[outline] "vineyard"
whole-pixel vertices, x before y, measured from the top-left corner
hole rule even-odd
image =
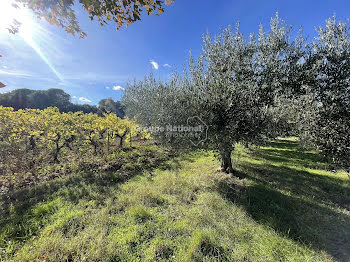
[[[257,262],[350,262],[350,37],[349,0],[330,1],[220,1],[131,0],[0,0],[0,155],[0,262],[116,262],[170,261],[177,262]],[[52,32],[48,23],[59,26]]]
[[[113,158],[116,151],[131,147],[133,142],[148,139],[150,134],[143,132],[138,132],[137,123],[133,120],[119,118],[114,114],[105,114],[102,118],[96,114],[70,113],[60,113],[57,108],[48,108],[43,110],[33,109],[20,110],[16,111],[8,107],[0,107],[0,166],[1,192],[6,192],[25,185],[34,184],[40,181],[67,173],[75,166],[82,164],[88,159],[91,166],[93,158]]]

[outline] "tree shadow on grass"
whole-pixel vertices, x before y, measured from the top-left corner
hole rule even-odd
[[[270,185],[257,182],[245,187],[237,184],[232,186],[228,180],[220,185],[219,191],[225,198],[243,207],[257,223],[270,227],[283,236],[306,245],[319,252],[323,250],[339,261],[349,262],[350,253],[350,215],[332,209],[315,201],[285,194],[275,189]]]
[[[197,158],[198,154],[204,154],[200,152],[178,151],[170,161],[165,161],[159,164],[156,168],[160,170],[177,170],[181,169],[181,162],[185,161],[187,162],[194,163]]]
[[[51,213],[46,213],[38,216],[34,211],[34,207],[41,202],[54,200],[59,198],[71,203],[77,203],[81,200],[94,201],[97,205],[102,204],[112,191],[112,187],[127,178],[120,173],[108,174],[109,173],[99,174],[91,172],[86,172],[65,178],[60,178],[37,185],[33,187],[19,190],[6,195],[2,195],[0,199],[1,208],[0,211],[0,247],[7,248],[7,244],[12,242],[19,245],[36,234],[45,223],[45,218],[51,215]]]
[[[166,157],[154,157],[142,164],[142,169],[139,168],[140,164],[136,164],[134,169],[124,169],[121,165],[118,170],[113,170],[102,172],[81,171],[80,173],[63,178],[59,178],[39,184],[35,186],[14,191],[4,195],[0,195],[0,235],[7,236],[0,240],[0,246],[6,245],[7,241],[16,241],[21,242],[29,238],[39,230],[41,225],[32,226],[30,221],[34,216],[33,209],[38,203],[60,198],[70,203],[76,204],[82,200],[88,201],[92,200],[96,205],[101,205],[105,204],[106,200],[114,197],[118,190],[118,185],[126,181],[135,176],[140,175],[144,172],[151,172],[155,169],[162,168],[180,168],[182,160],[194,161],[194,156],[190,155],[179,156],[176,154],[170,154]],[[137,159],[131,160],[128,164],[133,164]],[[34,223],[40,223],[40,219]]]
[[[298,142],[285,140],[279,140],[275,141],[271,141],[264,147],[252,152],[252,156],[264,159],[273,162],[283,164],[289,164],[300,165],[309,168],[326,169],[329,165],[324,157],[323,157],[316,152],[309,152],[302,150]]]
[[[300,144],[296,141],[286,140],[279,139],[275,140],[272,140],[266,143],[267,148],[268,147],[272,147],[281,149],[298,150],[300,148]]]
[[[16,232],[19,239],[26,234],[25,226],[22,226],[31,215],[32,210],[38,203],[60,197],[71,203],[76,204],[83,199],[88,201],[92,200],[98,205],[103,205],[109,196],[113,196],[118,188],[118,185],[126,181],[135,176],[140,175],[144,172],[151,172],[155,169],[180,169],[182,161],[193,162],[196,157],[196,153],[179,155],[178,153],[168,153],[170,154],[166,157],[148,159],[147,163],[142,163],[142,168],[128,169],[123,169],[121,165],[118,170],[114,170],[102,172],[81,171],[80,173],[64,178],[59,178],[39,184],[35,186],[14,191],[4,195],[0,195],[0,229],[5,227],[11,224],[16,227],[23,228],[22,232]],[[131,164],[134,160],[130,160]]]
[[[350,182],[331,177],[314,174],[304,170],[300,170],[282,166],[267,165],[245,164],[244,163],[240,165],[240,169],[244,171],[246,177],[262,185],[269,185],[275,188],[288,191],[295,195],[305,198],[311,199],[318,202],[350,210]]]
[[[350,249],[350,216],[331,209],[326,206],[318,204],[316,201],[310,201],[295,197],[286,195],[265,185],[257,184],[248,188],[246,198],[241,199],[240,203],[255,220],[260,223],[268,226],[281,233],[285,236],[311,246],[314,250],[324,250],[335,258],[341,261],[349,261]]]
[[[306,171],[304,168],[314,164],[323,165],[322,158],[316,154],[299,151],[299,146],[297,142],[285,141],[273,141],[266,147],[250,153],[251,157],[262,161],[261,164],[246,162],[239,163],[239,169],[250,182],[244,190],[246,194],[238,195],[224,193],[227,198],[243,206],[252,217],[258,222],[268,226],[285,236],[311,246],[314,250],[324,250],[339,261],[349,261],[350,255],[350,203],[350,182],[344,180]],[[345,209],[342,213],[341,209]]]

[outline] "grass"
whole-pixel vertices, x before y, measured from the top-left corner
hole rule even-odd
[[[348,173],[341,171],[327,170],[328,166],[316,152],[310,151],[305,152],[299,148],[298,142],[288,139],[281,139],[277,141],[273,141],[264,147],[248,151],[239,150],[235,157],[241,171],[246,174],[247,179],[252,182],[247,193],[249,202],[246,209],[255,220],[273,228],[295,240],[309,245],[318,250],[324,250],[333,257],[341,261],[350,261],[350,185]]]
[[[0,233],[1,260],[8,261],[350,261],[350,185],[347,173],[327,171],[327,166],[315,152],[305,152],[300,149],[297,141],[280,139],[260,148],[246,149],[238,147],[233,157],[236,167],[247,178],[239,180],[217,171],[219,164],[212,154],[207,152],[196,152],[168,161],[154,170],[136,171],[128,176],[120,171],[105,173],[82,172],[73,177],[51,181],[26,192],[26,197],[15,195],[2,211]]]

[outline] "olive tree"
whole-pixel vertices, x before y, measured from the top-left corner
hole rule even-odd
[[[124,99],[129,116],[135,116],[143,125],[164,125],[168,123],[175,125],[186,124],[191,117],[196,116],[208,126],[206,140],[198,145],[202,148],[211,149],[217,152],[222,162],[222,171],[229,173],[235,173],[231,160],[231,154],[236,143],[242,143],[247,144],[265,141],[273,134],[268,130],[274,120],[270,108],[274,106],[275,98],[286,89],[297,85],[294,81],[294,77],[300,70],[302,63],[298,63],[303,54],[302,49],[303,38],[299,37],[291,42],[290,37],[291,30],[278,16],[271,19],[271,29],[267,33],[260,27],[259,38],[252,34],[247,38],[239,31],[239,24],[234,31],[229,27],[212,39],[208,33],[203,38],[203,51],[197,60],[190,55],[189,64],[182,74],[175,73],[169,81],[164,82],[156,80],[152,75],[143,81],[135,82],[127,86]],[[193,146],[188,140],[180,137],[165,140],[173,146]],[[164,133],[156,134],[156,138],[164,140]]]
[[[348,22],[339,22],[334,17],[327,20],[325,27],[319,27],[317,36],[313,43],[313,50],[308,63],[312,66],[306,71],[313,79],[313,85],[311,86],[314,108],[314,113],[310,112],[307,120],[308,126],[304,128],[309,135],[309,141],[314,143],[318,149],[338,167],[345,168],[349,170],[350,166],[350,71],[350,30]]]

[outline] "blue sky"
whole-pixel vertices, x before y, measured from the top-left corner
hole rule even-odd
[[[241,31],[247,35],[252,32],[257,32],[260,23],[267,27],[270,19],[278,11],[283,19],[297,28],[302,25],[304,29],[304,33],[311,38],[315,36],[315,26],[324,25],[324,21],[335,13],[339,19],[349,19],[350,2],[346,0],[320,0],[316,1],[302,0],[268,0],[264,1],[250,0],[241,1],[221,0],[176,0],[174,4],[166,8],[165,13],[157,17],[144,15],[142,21],[134,23],[129,27],[116,32],[114,23],[102,28],[96,21],[90,21],[85,12],[81,8],[77,8],[77,15],[81,26],[87,34],[87,38],[81,39],[69,35],[59,28],[48,24],[44,21],[35,20],[36,29],[22,37],[21,35],[10,35],[4,28],[4,24],[0,25],[0,54],[4,57],[0,58],[0,81],[7,85],[0,92],[7,92],[17,88],[43,89],[54,88],[61,88],[72,96],[72,101],[78,103],[88,102],[95,105],[101,98],[112,97],[119,100],[122,95],[122,89],[127,83],[135,78],[141,79],[150,72],[152,67],[155,75],[163,79],[169,77],[173,69],[181,69],[183,63],[187,62],[189,49],[196,56],[201,52],[202,36],[207,30],[213,35],[229,25],[234,25],[239,20],[241,24]],[[157,69],[152,65],[152,61],[158,64]]]

